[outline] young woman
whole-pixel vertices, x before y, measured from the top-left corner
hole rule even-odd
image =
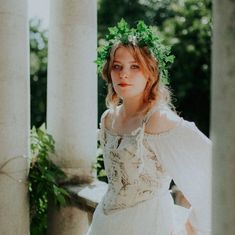
[[[210,235],[211,177],[211,142],[197,127],[194,122],[187,121],[177,114],[171,102],[171,94],[167,86],[167,63],[173,62],[173,58],[169,53],[169,48],[164,46],[151,27],[146,26],[141,20],[136,27],[131,29],[123,19],[116,27],[110,29],[110,33],[106,38],[108,43],[99,50],[97,63],[102,71],[103,78],[108,84],[108,92],[106,100],[108,108],[102,115],[101,120],[99,137],[103,151],[104,161],[108,179],[108,190],[94,212],[93,219],[87,235]],[[169,189],[172,178],[191,204],[189,209],[175,205]]]

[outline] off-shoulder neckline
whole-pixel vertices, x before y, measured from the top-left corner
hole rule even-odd
[[[186,120],[182,117],[179,117],[180,120],[177,123],[174,127],[168,130],[162,132],[156,133],[148,133],[144,131],[144,136],[147,137],[156,137],[167,136],[172,134],[176,132],[183,124]],[[130,133],[119,134],[112,131],[108,129],[105,126],[103,127],[105,132],[112,136],[119,137],[135,137],[138,132],[139,131],[143,128],[142,126],[137,128]]]

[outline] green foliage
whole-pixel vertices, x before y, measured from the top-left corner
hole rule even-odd
[[[125,18],[125,19],[131,26],[135,25],[138,20],[143,20],[146,24],[151,25],[161,25],[164,20],[173,15],[172,11],[168,8],[169,4],[177,0],[131,0],[133,1],[127,0],[121,0],[117,1],[107,0],[98,0],[98,24],[99,28],[98,33],[98,38],[101,39],[106,32],[108,27],[115,25],[119,22],[121,18]]]
[[[54,148],[55,142],[52,136],[46,132],[44,123],[40,128],[36,129],[34,126],[31,131],[31,158],[30,169],[28,177],[29,181],[30,208],[31,226],[30,224],[31,235],[39,235],[46,234],[47,224],[47,219],[48,209],[49,203],[52,203],[58,207],[65,206],[67,203],[70,196],[68,191],[64,188],[59,185],[59,181],[63,179],[67,178],[64,172],[49,159],[49,154],[54,152]]]
[[[30,78],[31,100],[31,121],[32,125],[38,127],[46,121],[46,101],[47,79],[47,64],[48,38],[47,31],[41,29],[41,21],[36,18],[31,20],[30,21]]]
[[[121,18],[125,18],[126,21],[132,26],[140,19],[149,24],[149,17],[145,14],[148,9],[145,5],[141,4],[139,0],[131,0],[133,1],[125,0],[114,1],[110,0],[100,0],[99,3],[98,8],[98,12],[99,38],[103,36],[107,30],[107,26],[108,27],[115,25],[119,22]]]
[[[176,58],[174,63],[169,71],[171,75],[171,86],[177,99],[177,107],[184,112],[184,116],[186,119],[195,121],[202,131],[208,135],[209,134],[210,94],[211,61],[211,44],[212,26],[211,5],[211,1],[207,0],[202,0],[198,1],[194,0],[179,1],[181,4],[171,4],[169,7],[174,11],[174,15],[165,20],[161,27],[164,36],[172,47],[172,51]]]

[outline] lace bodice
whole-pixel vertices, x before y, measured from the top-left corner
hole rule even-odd
[[[106,111],[101,119],[100,128],[100,140],[103,151],[105,169],[108,177],[108,189],[102,201],[103,205],[103,210],[105,214],[108,214],[126,207],[133,206],[141,202],[154,197],[160,197],[166,194],[170,194],[168,190],[171,178],[163,167],[158,157],[151,148],[147,140],[145,133],[145,126],[150,117],[153,112],[157,111],[160,106],[156,106],[150,110],[142,121],[142,125],[130,134],[118,135],[105,128],[104,123],[104,118],[107,113]]]

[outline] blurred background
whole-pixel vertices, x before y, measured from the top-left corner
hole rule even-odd
[[[144,20],[146,24],[155,26],[166,44],[172,46],[172,52],[176,57],[173,65],[170,69],[170,86],[173,93],[173,102],[178,112],[187,120],[192,121],[207,135],[209,135],[210,105],[210,86],[211,64],[211,42],[212,26],[211,17],[212,4],[210,0],[123,0],[116,1],[107,0],[98,0],[98,32],[97,45],[101,42],[107,32],[107,28],[116,24],[123,17],[130,25],[134,25],[138,20]],[[39,127],[42,123],[46,122],[46,97],[47,63],[48,36],[49,18],[49,1],[41,0],[43,1],[29,0],[30,47],[30,66],[31,88],[31,126]],[[106,84],[99,76],[98,81],[98,122],[102,113],[105,109]]]

